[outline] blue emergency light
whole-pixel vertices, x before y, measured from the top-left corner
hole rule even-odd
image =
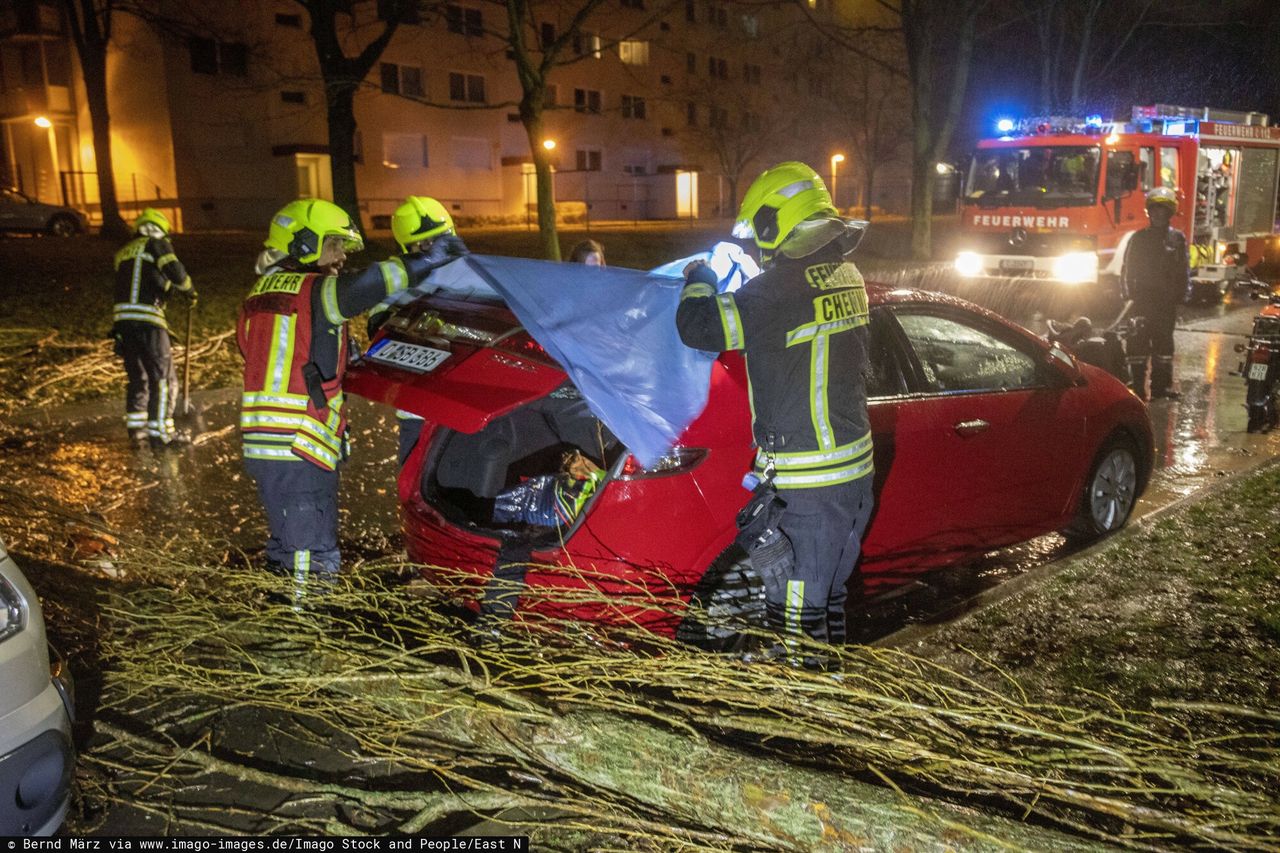
[[[1102,115],[1097,114],[1086,116],[1084,121],[1086,128],[1101,128],[1103,123]]]
[[[996,126],[998,132],[1003,133],[1010,133],[1014,128],[1015,124],[1013,120],[1009,118],[1002,118],[997,121]]]

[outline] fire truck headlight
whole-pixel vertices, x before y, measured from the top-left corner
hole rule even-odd
[[[974,252],[968,251],[963,251],[957,254],[954,264],[957,273],[963,277],[975,277],[981,275],[984,271],[984,265],[981,256]]]
[[[1056,279],[1070,283],[1077,283],[1090,282],[1096,280],[1097,272],[1097,255],[1090,252],[1073,252],[1055,258],[1053,265],[1053,272]]]

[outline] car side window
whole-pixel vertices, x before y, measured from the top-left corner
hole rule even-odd
[[[937,393],[1011,390],[1039,386],[1041,382],[1035,358],[985,330],[952,316],[920,312],[898,311],[897,319],[919,363],[925,391]]]
[[[895,339],[891,320],[885,309],[873,309],[870,313],[868,343],[868,363],[864,373],[868,398],[881,398],[901,395],[907,391],[902,368],[900,350]]]

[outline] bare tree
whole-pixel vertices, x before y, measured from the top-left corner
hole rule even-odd
[[[903,77],[888,70],[885,63],[873,62],[864,56],[851,55],[837,66],[843,70],[836,82],[838,95],[833,104],[833,125],[849,148],[851,161],[859,178],[865,218],[871,219],[876,175],[886,165],[900,158],[911,139],[910,117],[902,107],[909,97],[907,82]],[[882,36],[879,44],[868,43],[867,49],[881,56],[891,53]]]
[[[733,216],[736,211],[742,179],[752,167],[761,168],[770,164],[763,162],[767,154],[775,149],[793,127],[794,111],[776,99],[766,99],[742,86],[732,86],[726,83],[712,85],[708,82],[688,89],[683,94],[683,101],[694,113],[694,123],[687,127],[682,136],[692,155],[710,157],[727,186],[728,194],[721,215]]]
[[[1139,0],[1135,3],[1098,0],[1026,0],[1025,7],[1035,26],[1040,58],[1040,109],[1050,113],[1063,110],[1080,113],[1088,103],[1090,87],[1106,74],[1131,46],[1135,35],[1140,28],[1148,24],[1154,0]]]
[[[349,55],[344,51],[339,20],[344,17],[353,27],[357,0],[295,0],[309,15],[311,36],[314,44],[325,91],[327,123],[334,201],[356,220],[360,216],[355,175],[355,136],[357,128],[354,107],[355,94],[380,57],[400,24],[418,9],[416,0],[384,0],[378,4],[383,17],[379,32],[357,54]]]
[[[90,116],[102,219],[101,236],[117,240],[128,236],[129,230],[121,216],[114,178],[110,126],[110,113],[107,94],[107,53],[111,41],[113,17],[119,10],[116,0],[62,0],[62,6],[80,62]]]

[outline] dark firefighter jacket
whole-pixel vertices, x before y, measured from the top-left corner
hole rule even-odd
[[[1124,287],[1127,298],[1134,300],[1136,314],[1144,317],[1169,319],[1175,316],[1177,306],[1185,302],[1190,286],[1188,248],[1184,235],[1176,229],[1148,227],[1133,234],[1128,243],[1123,265]]]
[[[758,448],[756,469],[763,471],[772,456],[777,488],[812,488],[853,481],[872,473],[872,447],[863,374],[867,361],[868,302],[863,278],[854,265],[843,258],[843,242],[837,239],[810,255],[796,259],[779,254],[775,264],[733,294],[718,294],[703,267],[684,288],[675,320],[685,345],[706,351],[743,350],[747,366],[755,438]]]
[[[191,280],[167,239],[138,235],[115,254],[115,285],[113,315],[113,323],[133,321],[147,323],[168,329],[163,307],[170,289],[188,293],[192,288]]]

